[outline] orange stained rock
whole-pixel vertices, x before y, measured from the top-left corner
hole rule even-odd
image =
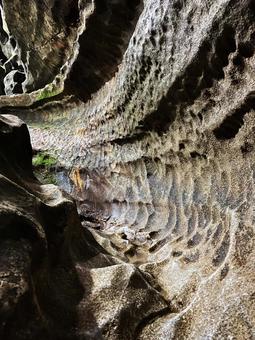
[[[74,183],[76,187],[80,189],[80,190],[84,188],[84,183],[81,177],[80,173],[80,169],[76,168],[74,168],[71,172],[70,177],[71,179]]]

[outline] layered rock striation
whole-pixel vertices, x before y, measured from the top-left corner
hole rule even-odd
[[[125,263],[113,257],[97,244],[90,232],[82,227],[73,201],[67,194],[51,184],[41,185],[32,174],[32,152],[27,126],[16,117],[8,115],[0,116],[0,194],[1,198],[0,209],[0,283],[0,336],[4,339],[73,339],[115,339],[133,339],[143,323],[167,312],[170,308],[158,291],[152,287],[147,277],[133,265]]]
[[[18,95],[9,95],[16,92],[8,85],[9,73],[3,78],[4,92],[0,99],[1,113],[17,114],[29,124],[33,148],[38,151],[45,150],[58,159],[59,169],[56,174],[58,183],[76,199],[84,230],[89,230],[103,250],[139,275],[145,276],[159,298],[159,305],[144,298],[153,312],[142,319],[130,334],[123,328],[136,323],[130,316],[126,317],[118,332],[112,324],[102,338],[131,339],[252,339],[254,335],[254,172],[255,46],[255,4],[249,0],[226,0],[190,1],[180,0],[124,1],[31,1],[23,8],[20,0],[15,0],[12,8],[7,1],[2,1],[1,10],[5,40],[0,38],[4,55],[11,38],[15,40],[18,59],[24,66],[26,79]],[[80,249],[79,240],[67,237],[72,249]],[[115,287],[111,279],[106,279],[101,286],[102,290]],[[103,303],[88,300],[91,308],[99,311]],[[26,11],[29,22],[21,15]],[[117,270],[116,277],[121,278],[121,271]],[[125,303],[129,312],[129,296]],[[110,298],[106,298],[112,311]],[[119,297],[123,304],[124,300],[120,292]],[[29,53],[29,62],[24,56]],[[148,295],[148,288],[142,291]]]

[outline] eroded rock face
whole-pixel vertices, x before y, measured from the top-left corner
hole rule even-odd
[[[254,1],[221,0],[205,1],[156,0],[150,1],[97,1],[63,2],[58,19],[53,14],[58,2],[44,1],[46,8],[42,12],[49,18],[38,32],[38,41],[60,26],[64,33],[61,49],[50,42],[48,46],[56,61],[54,72],[40,76],[40,58],[35,54],[34,59],[38,69],[39,84],[16,97],[2,96],[0,100],[4,112],[17,114],[25,120],[30,126],[33,147],[38,150],[46,150],[58,157],[61,170],[57,175],[61,186],[68,190],[77,200],[80,213],[84,216],[83,225],[91,231],[99,244],[110,254],[127,263],[132,263],[150,278],[150,284],[159,291],[169,309],[154,317],[143,320],[132,335],[123,335],[143,339],[215,339],[224,338],[249,339],[254,337],[255,312],[254,307],[254,103],[255,73],[254,69],[255,15]],[[12,33],[22,50],[26,50],[29,45],[17,24]],[[52,89],[50,96],[61,92],[59,96],[41,100],[46,88],[47,79]],[[63,19],[70,9],[76,19],[73,25]],[[111,324],[111,333],[104,334],[105,338],[120,337]],[[91,301],[90,307],[99,310],[101,305]],[[6,4],[4,13],[11,13],[12,9]],[[52,85],[53,75],[61,80]],[[66,58],[59,58],[59,52],[63,50]],[[39,55],[44,57],[44,50],[39,47]],[[11,31],[11,24],[6,15],[6,20]],[[125,323],[134,321],[126,318]],[[77,248],[74,240],[72,247]]]
[[[141,272],[133,265],[124,263],[106,253],[95,241],[89,232],[82,228],[73,202],[69,196],[53,185],[40,185],[32,174],[32,152],[28,131],[25,124],[14,116],[6,115],[0,117],[0,237],[1,246],[0,251],[0,336],[4,339],[98,339],[106,337],[110,339],[126,338],[132,339],[143,322],[169,310],[169,306]]]

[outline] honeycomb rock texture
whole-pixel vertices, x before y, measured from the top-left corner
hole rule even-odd
[[[1,248],[7,258],[6,266],[12,268],[17,280],[7,279],[7,285],[15,285],[14,306],[27,291],[34,298],[29,302],[36,312],[29,330],[33,335],[45,329],[53,339],[134,339],[255,339],[255,143],[255,0],[62,0],[3,1],[1,3],[0,42],[2,53],[0,113],[16,115],[28,123],[33,150],[50,152],[58,161],[56,176],[59,185],[75,198],[82,223],[82,228],[73,207],[64,214],[69,222],[63,221],[66,232],[59,233],[51,225],[62,216],[59,212],[44,215],[36,205],[53,206],[60,190],[34,184],[31,171],[27,174],[15,168],[11,173],[20,178],[10,179],[16,190],[24,188],[32,201],[19,199],[12,203],[16,210],[22,202],[24,212],[35,209],[37,215],[33,217],[37,232],[33,237],[44,245],[34,247],[24,228],[13,244]],[[8,307],[8,315],[21,321],[13,329],[29,324],[21,308],[14,311]],[[29,142],[15,147],[29,149]],[[66,278],[70,265],[74,276]],[[9,223],[15,231],[16,221]],[[57,269],[51,270],[51,260]],[[3,300],[11,293],[3,293]],[[20,339],[26,338],[20,330]]]

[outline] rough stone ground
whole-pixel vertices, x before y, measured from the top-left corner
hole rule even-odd
[[[254,201],[255,161],[254,155],[255,73],[255,4],[253,0],[136,0],[82,1],[32,0],[25,3],[20,0],[3,1],[1,5],[2,28],[0,36],[2,51],[3,76],[0,100],[1,113],[17,115],[29,124],[33,149],[45,150],[58,159],[60,170],[56,175],[59,185],[75,197],[82,220],[82,228],[73,209],[71,215],[77,222],[63,222],[68,231],[59,243],[54,240],[54,250],[47,250],[43,258],[57,258],[60,275],[55,278],[50,268],[42,266],[36,281],[42,295],[35,304],[42,312],[42,323],[50,336],[75,336],[79,339],[190,339],[251,339],[255,337]],[[35,257],[22,250],[19,262],[5,256],[16,264],[17,275],[25,282],[25,277],[34,277],[29,262]],[[83,287],[80,294],[72,280],[61,291],[69,261],[63,255],[70,256],[74,272]],[[48,244],[47,223],[55,224],[60,216],[58,212],[53,219],[42,225],[43,240]],[[51,190],[39,198],[47,206],[57,188],[50,186]],[[80,260],[95,246],[99,259]],[[88,295],[84,287],[87,276],[92,277]],[[14,310],[23,325],[27,323],[19,309]],[[45,275],[51,278],[52,284],[42,286]],[[67,323],[62,311],[71,313]],[[11,204],[19,210],[20,199]],[[24,215],[30,208],[25,200]],[[0,170],[9,178],[4,165]],[[34,296],[34,287],[26,290]],[[55,300],[61,308],[54,310]],[[21,251],[17,243],[14,253]],[[24,75],[16,80],[18,71]],[[22,335],[18,325],[13,328]],[[66,243],[72,251],[65,251]],[[26,241],[24,246],[29,247],[31,242]],[[41,216],[35,219],[40,225]],[[47,306],[41,306],[45,299]]]

